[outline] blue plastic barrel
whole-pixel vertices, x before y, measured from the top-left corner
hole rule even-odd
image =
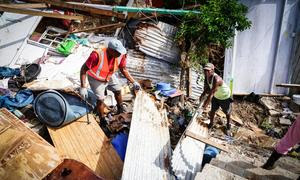
[[[112,142],[111,142],[113,146],[122,160],[123,161],[124,161],[126,152],[127,145],[128,139],[128,134],[124,133],[120,133],[118,134],[113,138]]]
[[[78,97],[63,93],[60,93],[54,90],[49,90],[39,94],[36,98],[33,105],[34,111],[39,120],[43,123],[51,127],[60,127],[73,121],[85,115],[86,113],[92,111],[90,110],[92,109],[87,107],[84,101],[83,101]]]

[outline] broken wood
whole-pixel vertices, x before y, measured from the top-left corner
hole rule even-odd
[[[139,91],[137,94],[134,104],[133,113],[131,123],[130,130],[126,152],[122,177],[123,180],[132,179],[143,179],[147,180],[158,179],[171,179],[170,168],[170,161],[171,153],[170,138],[168,126],[166,121],[166,116],[163,117],[157,108],[152,100],[145,92]]]
[[[280,87],[293,88],[300,88],[300,84],[278,84],[275,86]]]
[[[45,177],[62,162],[62,160],[58,153],[56,149],[37,134],[32,131],[31,129],[27,128],[23,122],[7,110],[3,108],[0,111],[0,175],[0,179],[42,179]]]
[[[208,139],[209,138],[202,137],[192,132],[188,131],[186,131],[185,134],[187,136],[192,137],[192,138],[200,141],[204,143],[215,147],[223,151],[228,152],[230,151],[223,145],[217,143]]]
[[[116,28],[121,27],[127,25],[124,23],[119,22],[119,23],[112,24],[100,26],[98,27],[90,28],[79,30],[76,31],[63,33],[63,34],[72,33],[86,32],[93,31],[101,29],[110,28]]]
[[[78,4],[73,4],[67,3],[63,1],[57,0],[31,0],[29,1],[37,2],[41,2],[64,8],[66,8],[74,10],[79,10],[87,12],[91,14],[95,14],[108,16],[112,16],[117,17],[123,19],[125,18],[125,15],[121,13],[117,13],[112,11],[113,10],[105,10],[92,7],[82,5]]]
[[[22,9],[29,8],[47,8],[47,5],[44,3],[25,3],[21,4],[0,4],[1,7],[5,7],[16,8]]]
[[[95,174],[106,179],[120,179],[122,172],[123,163],[117,153],[100,127],[96,122],[92,114],[89,117],[90,124],[86,124],[87,120],[85,116],[65,126],[58,129],[50,128],[48,126],[49,133],[58,152],[64,157],[70,158],[79,161],[83,163],[96,173]]]
[[[15,8],[5,7],[0,6],[0,11],[15,13],[22,14],[26,14],[34,16],[40,16],[54,18],[62,19],[75,20],[80,20],[80,21],[84,20],[84,17],[79,15],[74,16],[70,15],[66,15],[55,13],[50,13],[38,11],[31,10],[19,9]]]

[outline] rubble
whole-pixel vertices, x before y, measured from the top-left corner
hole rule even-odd
[[[32,92],[35,105],[39,96],[50,88],[79,99],[77,90],[80,86],[79,76],[81,67],[94,49],[105,47],[110,39],[120,38],[129,49],[127,55],[127,67],[144,91],[136,93],[121,76],[120,79],[123,86],[121,90],[125,112],[117,114],[115,95],[110,91],[106,91],[105,108],[106,122],[100,122],[94,103],[84,104],[85,111],[72,120],[73,122],[58,128],[47,127],[31,104],[13,107],[5,103],[0,106],[10,109],[19,119],[17,119],[6,110],[0,109],[1,118],[5,117],[0,123],[0,136],[5,136],[0,143],[2,148],[1,161],[5,173],[0,175],[1,179],[19,179],[24,170],[36,178],[56,179],[65,173],[70,177],[81,177],[86,172],[88,177],[99,179],[132,179],[137,177],[141,179],[169,179],[216,178],[221,179],[225,177],[239,179],[250,178],[265,178],[266,172],[258,168],[253,168],[252,165],[259,166],[255,161],[267,156],[292,123],[300,109],[289,97],[261,97],[252,93],[246,97],[234,97],[231,118],[231,137],[224,134],[225,114],[221,111],[216,111],[216,123],[210,131],[206,128],[209,118],[209,113],[200,108],[198,98],[203,89],[203,74],[190,68],[190,83],[191,93],[188,89],[189,99],[185,90],[179,90],[180,80],[180,49],[175,42],[177,16],[173,22],[166,20],[153,14],[149,17],[139,12],[158,10],[160,13],[173,12],[182,14],[188,12],[183,10],[168,11],[164,9],[132,8],[133,1],[128,1],[128,7],[111,5],[96,4],[92,1],[88,3],[41,0],[32,0],[40,3],[0,4],[0,10],[22,14],[44,16],[34,18],[21,15],[10,19],[10,14],[5,13],[5,23],[12,23],[3,29],[16,34],[16,38],[25,40],[13,48],[15,54],[8,56],[12,49],[6,49],[7,59],[1,64],[14,68],[23,65],[40,67],[34,78],[26,79],[30,76],[24,72],[19,75],[12,75],[10,80],[4,78],[1,83],[1,99],[5,97],[19,99],[18,94],[26,89]],[[236,156],[240,153],[246,157],[239,157],[239,161],[247,158],[247,162],[233,163],[229,158],[223,157],[224,163],[221,155],[202,168],[204,150],[208,144]],[[114,141],[120,134],[129,135],[128,144],[124,141],[121,148]],[[11,159],[16,152],[27,158],[27,164],[16,164],[18,159]],[[28,153],[37,153],[41,155],[37,164]],[[19,36],[14,30],[23,29],[25,35]],[[157,89],[160,84],[168,85],[167,89]],[[13,119],[11,125],[5,126],[7,119]],[[140,11],[134,16],[126,11]],[[286,172],[281,170],[267,177],[278,176],[278,172]],[[83,173],[70,173],[70,169],[74,172],[83,169]],[[296,177],[295,173],[287,173],[289,177]],[[55,116],[59,113],[57,109],[51,112]],[[31,146],[26,147],[26,142],[32,142]],[[90,108],[90,114],[84,116],[88,113],[86,105]],[[50,101],[47,97],[42,103]],[[195,81],[200,78],[200,85]],[[50,109],[55,109],[50,102]],[[36,149],[37,144],[43,149]],[[19,23],[23,26],[14,26]],[[128,20],[132,17],[138,19]],[[27,148],[25,153],[22,148]],[[50,120],[49,115],[45,119]]]

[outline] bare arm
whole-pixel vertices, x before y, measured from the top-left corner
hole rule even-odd
[[[123,75],[124,75],[126,79],[132,83],[136,82],[135,81],[127,69],[128,68],[121,68],[120,70]]]
[[[219,77],[215,77],[217,78],[215,80],[212,88],[209,92],[209,94],[203,105],[203,108],[206,109],[206,108],[211,100],[212,100],[212,96],[213,98],[215,91],[216,93],[217,88],[223,84],[223,80]]]
[[[88,68],[85,63],[84,63],[81,68],[80,73],[80,77],[81,87],[86,88],[87,87],[86,82],[86,74],[89,69]]]
[[[201,102],[204,96],[209,92],[209,88],[207,82],[206,84],[206,80],[205,78],[204,85],[204,90],[201,95],[199,99],[200,103]]]

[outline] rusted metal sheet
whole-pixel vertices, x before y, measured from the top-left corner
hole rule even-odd
[[[123,180],[140,179],[146,180],[159,179],[174,179],[170,172],[170,166],[169,159],[171,155],[170,138],[168,125],[167,120],[166,112],[161,114],[158,110],[152,99],[144,92],[140,91],[137,95],[134,105],[129,137],[128,142],[122,177]]]
[[[58,166],[62,161],[55,148],[48,143],[38,135],[25,126],[25,124],[12,114],[5,109],[0,109],[0,180],[13,179],[42,179]]]
[[[171,83],[172,87],[178,88],[180,79],[180,68],[178,65],[174,65],[165,61],[148,56],[146,56],[141,52],[133,50],[129,50],[127,56],[127,67],[129,71],[134,78],[138,80],[145,79],[151,79],[154,84],[160,82],[166,82]],[[191,98],[198,99],[201,94],[203,90],[203,80],[204,78],[202,73],[198,73],[193,70],[192,73],[192,94]],[[199,84],[196,82],[200,75],[200,79]]]
[[[149,23],[140,23],[137,28],[134,34],[134,38],[136,42],[137,47],[139,50],[147,55],[175,64],[178,63],[179,59],[179,49],[176,44],[174,40],[174,39],[176,32],[176,27],[173,26],[162,22],[157,23],[159,24]]]

